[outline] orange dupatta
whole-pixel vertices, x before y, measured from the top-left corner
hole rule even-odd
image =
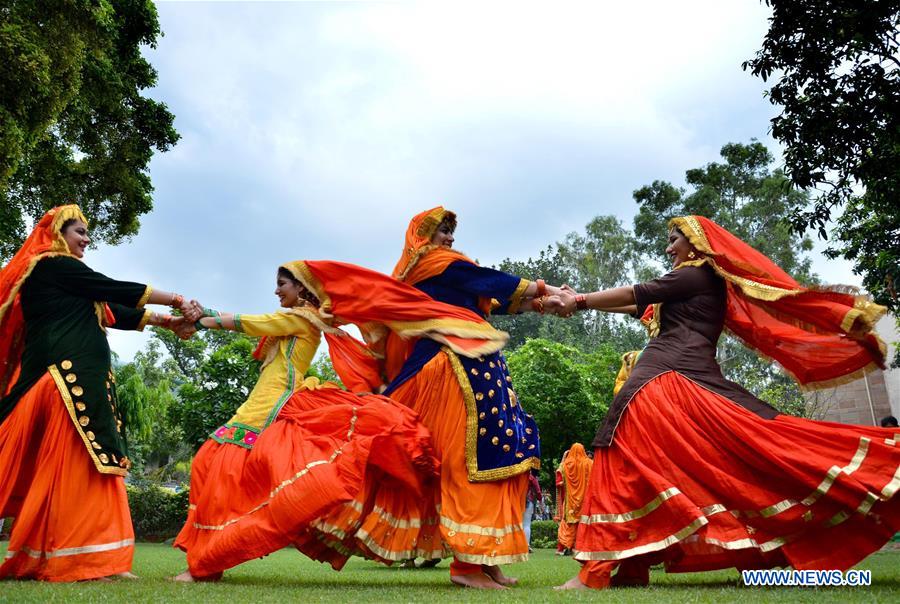
[[[876,367],[884,367],[886,347],[874,332],[874,325],[887,310],[863,297],[835,291],[803,287],[768,258],[711,220],[701,216],[673,218],[668,225],[679,229],[696,249],[705,256],[700,262],[708,262],[727,284],[726,328],[750,348],[780,364],[805,389],[829,387],[857,379]]]
[[[568,523],[574,523],[579,522],[581,508],[587,489],[592,467],[592,460],[587,457],[584,446],[579,443],[574,443],[568,452],[561,465],[562,472],[565,483],[565,509],[561,519]]]
[[[7,265],[0,270],[0,397],[5,396],[15,383],[19,373],[24,345],[24,320],[21,308],[19,292],[22,285],[31,273],[39,260],[47,257],[63,255],[72,256],[61,232],[62,225],[69,219],[76,219],[88,223],[77,205],[71,204],[56,207],[50,210],[39,220],[26,240]]]
[[[380,273],[347,263],[324,261],[297,261],[283,265],[321,302],[311,319],[325,334],[335,370],[349,389],[356,391],[371,391],[385,383],[379,351],[388,335],[393,334],[404,339],[426,337],[440,342],[458,354],[471,358],[498,351],[505,345],[509,335],[494,328],[480,316],[466,309],[437,301],[411,286]],[[342,324],[354,324],[359,328],[365,340],[365,345],[337,327]],[[297,312],[314,313],[307,309],[298,309]]]

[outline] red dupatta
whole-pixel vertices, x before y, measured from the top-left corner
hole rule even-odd
[[[688,216],[671,219],[669,228],[677,228],[704,257],[700,262],[708,262],[727,283],[726,328],[750,348],[776,361],[806,389],[829,387],[857,379],[876,367],[884,367],[886,347],[874,332],[874,325],[887,310],[864,297],[832,290],[803,287],[768,258],[711,220],[701,216]]]
[[[36,224],[26,240],[7,265],[0,270],[0,397],[5,396],[15,383],[19,373],[24,345],[24,320],[21,307],[19,292],[22,285],[31,273],[39,260],[48,257],[62,255],[72,256],[61,232],[62,225],[69,219],[76,219],[88,223],[77,205],[63,205],[49,210]]]

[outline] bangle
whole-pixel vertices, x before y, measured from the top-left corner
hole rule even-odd
[[[544,307],[543,298],[533,298],[531,304],[532,310],[541,314],[544,314]]]
[[[202,324],[201,319],[198,319],[194,324],[195,329],[200,330],[204,330],[209,329],[204,325]]]
[[[216,310],[204,307],[202,312],[202,316],[205,317],[216,317],[220,316],[220,312]]]
[[[575,296],[576,306],[576,310],[585,310],[588,308],[587,305],[586,295],[582,294],[578,294]]]
[[[536,285],[536,291],[535,298],[539,298],[543,297],[546,293],[546,282],[542,279],[538,279],[535,281]]]
[[[169,307],[176,308],[181,308],[184,302],[184,298],[181,294],[174,293]]]

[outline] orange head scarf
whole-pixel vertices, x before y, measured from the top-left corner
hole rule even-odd
[[[62,255],[72,256],[61,232],[62,226],[68,220],[75,219],[88,223],[77,205],[63,205],[49,210],[38,222],[24,243],[7,265],[0,270],[0,396],[5,396],[14,384],[19,371],[24,344],[24,321],[21,308],[19,292],[22,285],[32,271],[39,260],[46,257]]]
[[[587,457],[584,445],[575,442],[569,450],[562,463],[562,472],[565,482],[566,496],[564,517],[566,522],[571,523],[578,522],[582,505],[587,489],[592,467],[592,460]]]
[[[671,219],[669,228],[677,228],[704,257],[691,263],[708,262],[727,283],[726,328],[748,346],[764,356],[775,360],[806,389],[823,388],[854,380],[876,367],[884,367],[886,347],[874,332],[874,324],[887,310],[864,297],[836,291],[803,287],[768,258],[711,220],[701,216],[688,216]]]
[[[445,209],[441,205],[414,216],[410,222],[406,232],[403,252],[392,273],[393,277],[412,285],[430,277],[440,274],[451,262],[460,261],[475,263],[462,253],[445,247],[432,244],[431,240],[441,223],[447,220],[455,229],[456,223],[456,214]]]

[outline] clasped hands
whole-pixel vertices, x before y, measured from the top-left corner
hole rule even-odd
[[[571,317],[577,309],[576,291],[566,284],[558,287],[547,286],[548,294],[540,298],[542,305],[542,314],[550,314],[566,318]]]

